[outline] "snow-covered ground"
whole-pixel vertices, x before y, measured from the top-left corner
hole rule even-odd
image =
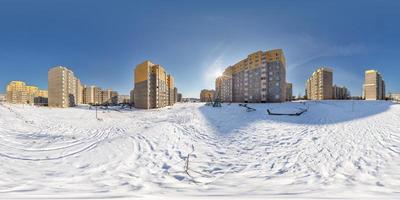
[[[99,111],[98,115],[101,120],[95,119],[95,110],[83,106],[67,109],[45,108],[6,104],[0,105],[0,199],[21,198],[132,198],[136,197],[157,198],[227,198],[350,198],[359,199],[372,198],[400,199],[400,105],[376,101],[325,101],[319,102],[272,104],[248,104],[258,111],[248,112],[237,104],[223,104],[223,108],[215,108],[198,103],[178,104],[172,107],[155,110],[117,110]],[[268,116],[266,110],[286,113],[300,110],[308,107],[308,111],[300,116]]]

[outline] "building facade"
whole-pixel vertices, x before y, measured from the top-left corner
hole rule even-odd
[[[171,75],[167,75],[167,82],[168,88],[167,86],[168,92],[167,94],[168,98],[168,105],[171,106],[175,103],[174,88],[174,79]]]
[[[328,68],[322,67],[318,69],[317,69],[312,75],[306,82],[306,89],[307,99],[312,100],[323,100],[332,99],[333,97],[332,88],[333,90],[333,71]]]
[[[130,104],[132,104],[133,106],[134,102],[134,90],[133,88],[130,92]]]
[[[207,102],[214,101],[216,95],[216,91],[214,90],[203,89],[202,91],[201,89],[200,96],[200,102]]]
[[[350,98],[350,94],[347,88],[343,86],[343,87],[335,85],[334,85],[332,89],[333,95],[333,99],[339,99],[343,100],[344,99],[348,99]]]
[[[293,99],[293,84],[291,83],[286,83],[286,101],[292,101]]]
[[[385,89],[385,83],[382,76],[378,71],[374,70],[367,70],[365,73],[365,79],[363,87],[363,95],[364,99],[369,100],[380,100],[385,99],[386,94]]]
[[[130,95],[118,95],[118,99],[117,103],[120,104],[130,104]]]
[[[181,93],[177,93],[177,102],[182,102],[182,94]]]
[[[60,107],[65,108],[74,106],[78,104],[78,96],[79,96],[77,87],[77,83],[79,83],[78,79],[71,70],[65,67],[61,66],[57,66],[50,69],[48,73],[48,103],[50,107]]]
[[[40,90],[38,87],[34,86],[26,85],[26,83],[21,81],[12,81],[7,85],[6,92],[6,101],[10,103],[21,104],[28,104],[43,105],[47,105],[47,100],[48,96],[46,90]]]
[[[6,94],[0,94],[0,102],[5,102],[6,100]]]
[[[247,58],[240,61],[232,66],[227,67],[224,72],[223,75],[217,78],[215,83],[216,97],[226,102],[282,102],[286,100],[286,63],[283,51],[280,49],[263,52],[264,51],[258,51],[247,56]]]
[[[149,61],[146,61],[138,65],[137,65],[134,71],[134,103],[136,108],[148,109],[165,107],[166,106],[171,105],[175,102],[174,95],[175,90],[173,84],[173,76],[168,76],[165,70],[161,65],[155,64]]]

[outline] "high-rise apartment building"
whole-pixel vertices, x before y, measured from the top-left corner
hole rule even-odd
[[[85,86],[83,90],[84,102],[82,103],[87,104],[91,104],[93,105],[102,103],[104,99],[107,100],[107,99],[111,98],[111,91],[109,97],[110,98],[107,98],[107,94],[102,92],[101,88],[98,87],[94,85],[90,86]]]
[[[84,88],[79,79],[76,79],[76,93],[77,95],[76,100],[76,104],[83,104],[83,90]]]
[[[167,82],[168,88],[167,86],[168,92],[168,105],[170,106],[174,104],[175,103],[174,92],[174,79],[171,75],[167,75]]]
[[[130,92],[130,104],[134,104],[134,90],[133,88]]]
[[[201,89],[200,96],[200,102],[206,102],[213,101],[215,99],[216,95],[216,94],[215,90],[211,90],[203,89],[202,91]]]
[[[242,60],[235,64],[226,68],[222,76],[218,77],[216,80],[216,98],[220,98],[222,101],[229,102],[282,102],[286,100],[286,63],[283,51],[280,49],[263,52],[264,51],[258,51],[247,56],[247,58]]]
[[[292,101],[293,95],[293,84],[291,83],[287,83],[286,86],[286,101]]]
[[[75,106],[78,102],[78,95],[79,97],[77,86],[78,80],[70,69],[62,66],[57,66],[50,69],[48,73],[48,86],[49,106],[54,107],[70,107]]]
[[[170,94],[174,92],[173,81],[173,77],[168,78],[167,74],[164,68],[160,65],[154,64],[149,61],[146,61],[138,65],[137,65],[134,71],[134,103],[136,108],[141,108],[145,109],[158,108],[164,107],[170,105],[169,98],[175,96]],[[176,100],[171,99],[173,103]]]
[[[6,100],[6,94],[0,94],[0,102],[5,102]]]
[[[306,89],[307,99],[312,100],[321,100],[332,99],[333,97],[332,89],[333,85],[333,72],[331,69],[322,67],[318,69],[317,69],[307,81],[306,84]]]
[[[335,85],[334,85],[332,89],[333,97],[333,99],[349,99],[350,97],[350,96],[349,92],[347,88],[343,86],[343,87]]]
[[[117,103],[120,104],[130,104],[130,95],[118,95],[117,100],[118,98]]]
[[[382,77],[382,76],[378,71],[374,70],[367,70],[365,73],[365,79],[363,87],[363,95],[366,100],[380,100],[385,99],[385,95],[386,91],[385,90],[385,83]]]
[[[174,92],[173,97],[173,103],[176,103],[178,98],[178,90],[175,86],[174,89],[173,94]]]
[[[7,85],[6,92],[6,98],[7,102],[12,103],[20,104],[24,104],[28,103],[28,100],[26,86],[25,82],[19,81],[12,81]]]
[[[182,94],[181,93],[177,93],[177,102],[182,102]]]
[[[100,90],[101,96],[100,104],[114,104],[114,105],[118,103],[118,94],[117,92],[110,89],[106,89],[108,90],[101,90],[101,92]]]
[[[21,81],[12,81],[7,85],[6,92],[6,101],[10,103],[23,104],[47,105],[47,91],[45,90],[41,90],[38,88],[39,87],[26,85],[26,83]]]

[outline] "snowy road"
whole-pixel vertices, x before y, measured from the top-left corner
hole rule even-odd
[[[222,108],[214,108],[198,104],[178,104],[173,107],[156,110],[117,110],[99,111],[100,120],[95,119],[95,111],[85,107],[63,109],[35,107],[5,104],[0,105],[0,199],[17,198],[117,198],[148,197],[197,197],[308,198],[375,198],[400,199],[400,105],[377,101],[325,101],[319,102],[272,104],[251,104],[257,111],[247,112],[236,104],[224,104]],[[265,110],[270,109],[276,112],[288,112],[308,107],[308,112],[298,117],[288,116],[268,116]],[[187,164],[188,153],[190,157]]]

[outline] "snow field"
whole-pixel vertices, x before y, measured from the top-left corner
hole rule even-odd
[[[223,104],[223,108],[213,108],[200,103],[186,104],[155,110],[98,110],[99,121],[95,117],[95,110],[82,106],[68,109],[46,108],[6,104],[0,105],[0,198],[109,198],[153,197],[190,198],[206,197],[291,198],[383,198],[400,199],[400,105],[379,101],[325,101],[321,102],[297,102],[278,104],[248,104],[258,111],[247,112],[236,104]],[[305,108],[309,111],[300,116],[267,116],[266,109],[276,112],[290,112]]]

